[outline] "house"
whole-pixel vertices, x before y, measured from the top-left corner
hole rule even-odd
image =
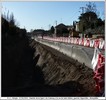
[[[69,36],[69,31],[67,26],[62,23],[60,24],[55,27],[54,36],[58,37],[65,36],[63,37]]]
[[[74,21],[72,26],[69,27],[69,36],[72,37],[79,37],[79,32],[80,34],[79,29],[79,23],[75,21]]]
[[[40,36],[44,35],[45,31],[42,29],[36,29],[38,30],[34,30],[32,34],[34,35],[32,36]]]
[[[75,27],[76,32],[79,32],[79,22],[76,22]]]
[[[77,32],[74,28],[72,29],[71,29],[69,33],[70,35],[70,37],[79,37],[79,32]]]

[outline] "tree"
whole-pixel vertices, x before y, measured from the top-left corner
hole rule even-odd
[[[79,17],[80,28],[79,28],[81,32],[86,31],[84,30],[91,28],[89,29],[94,29],[96,26],[97,28],[98,18],[96,6],[94,3],[89,2],[89,3],[85,5],[87,6],[82,8],[85,8],[85,13],[82,13]],[[99,23],[101,23],[103,22],[99,20]]]
[[[1,32],[3,35],[7,33],[9,29],[9,24],[7,20],[2,17],[0,18],[2,18],[1,22],[2,20],[1,24],[2,28]]]
[[[19,27],[19,23],[14,19],[14,16],[12,12],[10,16],[9,14],[9,10],[6,15],[5,11],[4,14],[1,15],[2,21],[1,19],[2,22],[1,23],[2,31],[1,29],[3,38],[6,38],[4,37],[9,38],[7,37],[12,36],[15,37],[13,36],[20,37],[25,37],[27,32],[25,28],[24,29],[20,29]]]
[[[51,26],[50,32],[53,34],[55,29],[54,30],[54,26]]]
[[[11,13],[10,18],[10,23],[11,25],[15,25],[15,21],[13,13]]]
[[[93,12],[97,14],[97,11],[95,3],[89,2],[87,5],[86,3],[85,12]]]
[[[81,14],[81,16],[79,18],[80,22],[83,23],[83,27],[85,27],[85,29],[91,28],[91,24],[92,26],[97,19],[97,17],[96,13],[92,12],[87,12],[83,14]]]
[[[104,21],[101,20],[101,18],[98,18],[95,23],[96,27],[101,26],[105,24]]]

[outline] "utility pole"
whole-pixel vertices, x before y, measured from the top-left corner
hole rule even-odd
[[[80,8],[82,11],[81,15],[82,14],[84,14],[85,7],[80,7]],[[82,37],[84,37],[84,33],[82,31]],[[83,29],[81,30],[84,30],[83,25],[82,26]]]
[[[55,29],[55,33],[54,34],[56,38],[57,31],[56,27],[57,25],[57,20],[55,22],[56,24]]]
[[[56,27],[57,25],[57,19],[56,21]]]

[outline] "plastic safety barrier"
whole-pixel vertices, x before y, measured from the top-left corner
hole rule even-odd
[[[95,84],[97,95],[102,95],[104,92],[104,81],[105,83],[104,79],[105,81],[104,75],[105,71],[104,73],[105,69],[105,59],[104,55],[100,52],[98,48],[95,48],[94,55],[92,61],[93,68],[94,72],[94,77],[93,77],[95,81],[96,85]]]
[[[56,37],[54,38],[46,36],[41,37],[43,36],[38,36],[38,38],[44,39],[52,41],[62,42],[74,44],[79,45],[90,47],[94,47],[92,48],[98,47],[96,48],[103,49],[104,51],[105,47],[105,41],[102,39],[98,39],[84,38],[80,38],[66,37]]]

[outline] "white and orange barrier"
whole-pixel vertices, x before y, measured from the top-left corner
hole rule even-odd
[[[90,47],[90,39],[89,38],[85,38],[84,42],[84,46]]]
[[[81,38],[79,41],[79,45],[84,45],[84,38]]]
[[[52,41],[61,42],[74,44],[79,45],[90,47],[96,48],[94,47],[96,47],[100,49],[105,49],[105,41],[102,39],[98,39],[84,38],[80,38],[66,37],[58,37],[52,38],[54,37],[43,36],[43,40],[44,39]],[[42,36],[38,36],[38,38],[42,38]]]
[[[98,54],[100,54],[100,52],[98,48],[95,48],[93,58],[91,63],[94,71],[95,71],[97,63],[98,63]]]
[[[101,53],[97,47],[96,47],[94,51],[94,55],[92,60],[92,64],[94,72],[94,77],[93,77],[95,81],[96,84],[95,85],[96,90],[97,94],[98,95],[102,95],[104,91],[104,84],[105,80],[104,76],[105,72],[105,56]]]
[[[99,47],[100,40],[99,39],[95,39],[94,43],[94,47],[100,48]]]
[[[105,42],[102,38],[99,43],[99,48],[101,49],[105,49]]]

